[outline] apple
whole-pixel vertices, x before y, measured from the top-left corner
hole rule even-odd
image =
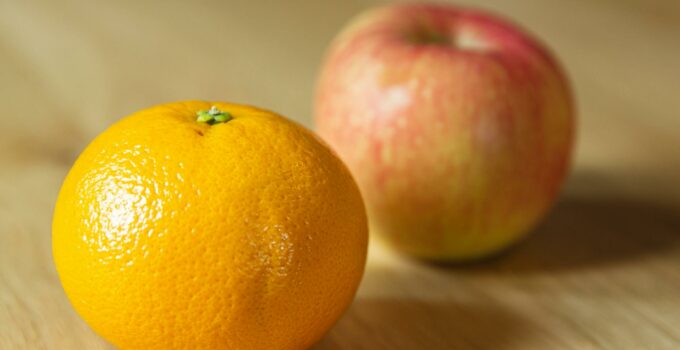
[[[359,184],[367,206],[372,235],[401,252],[421,258],[450,261],[482,258],[500,251],[527,235],[551,207],[568,172],[574,137],[575,115],[573,99],[566,77],[555,58],[537,39],[509,21],[483,11],[438,4],[393,4],[367,11],[352,21],[333,41],[320,73],[314,108],[316,130],[347,163]]]

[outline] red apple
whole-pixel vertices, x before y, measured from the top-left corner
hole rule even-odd
[[[357,179],[367,204],[372,233],[400,251],[423,258],[447,260],[479,258],[499,251],[526,235],[546,213],[556,198],[568,170],[574,135],[575,116],[571,93],[564,74],[554,57],[534,37],[506,20],[485,12],[438,4],[398,4],[371,10],[359,16],[334,40],[321,72],[316,98],[315,119],[317,131],[344,159]]]

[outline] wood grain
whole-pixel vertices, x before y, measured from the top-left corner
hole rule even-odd
[[[573,175],[559,203],[531,238],[494,260],[463,266],[434,266],[396,256],[373,243],[364,282],[351,309],[316,349],[680,349],[680,185],[680,2],[631,0],[484,0],[475,3],[513,18],[548,42],[570,71],[579,102],[579,140]],[[62,178],[81,149],[99,132],[123,115],[158,102],[195,98],[239,101],[268,107],[309,125],[315,75],[327,43],[352,14],[373,4],[369,1],[312,1],[262,2],[210,1],[182,2],[64,0],[60,1],[0,1],[0,97],[4,111],[0,116],[0,349],[110,349],[77,317],[62,292],[51,260],[50,241],[51,212]]]

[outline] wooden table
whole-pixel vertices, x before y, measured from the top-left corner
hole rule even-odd
[[[579,139],[573,174],[558,205],[533,236],[511,252],[486,263],[467,266],[428,266],[399,257],[377,246],[372,246],[366,274],[357,298],[349,312],[315,349],[680,349],[680,1],[607,0],[487,0],[480,3],[516,19],[549,43],[570,71],[577,92],[580,114]],[[0,349],[100,349],[111,348],[80,320],[68,303],[58,281],[51,258],[50,239],[51,213],[60,184],[70,165],[89,140],[121,116],[159,102],[194,98],[239,101],[268,107],[309,125],[315,75],[327,42],[350,16],[371,4],[367,1],[291,1],[266,4],[216,1],[179,2],[66,0],[41,2],[4,0],[0,2],[0,173]]]

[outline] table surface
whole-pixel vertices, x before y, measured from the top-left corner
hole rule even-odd
[[[680,349],[680,337],[680,75],[680,1],[607,0],[483,0],[476,4],[509,15],[549,43],[571,74],[579,105],[579,137],[573,172],[558,204],[532,237],[508,253],[487,262],[463,266],[429,266],[400,257],[372,244],[365,277],[355,302],[334,329],[314,349]],[[39,2],[0,0],[0,101],[4,111],[0,116],[0,349],[104,349],[111,348],[81,321],[68,303],[58,281],[51,258],[50,239],[51,212],[61,182],[70,165],[89,140],[121,116],[159,102],[194,98],[238,101],[267,107],[309,125],[315,76],[327,42],[354,13],[374,4],[364,1],[210,2],[97,1],[73,0]]]

